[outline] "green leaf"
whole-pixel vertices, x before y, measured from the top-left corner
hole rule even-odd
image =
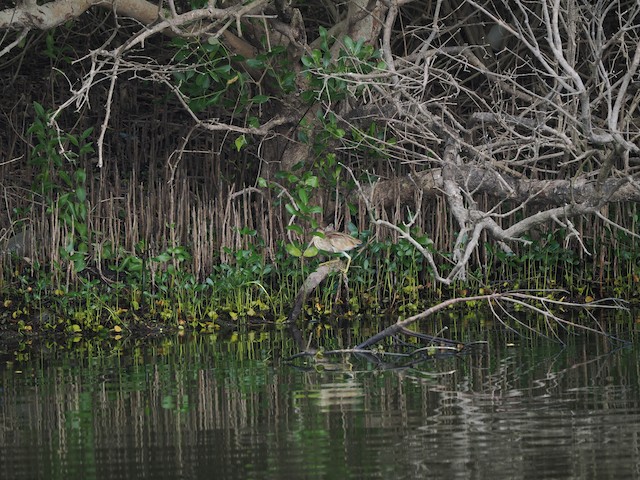
[[[86,261],[83,253],[76,253],[71,257],[74,266],[74,270],[78,273],[83,271],[86,267]]]
[[[86,204],[84,203],[76,202],[72,204],[74,208],[76,221],[77,220],[82,221],[85,221],[86,217]]]
[[[178,246],[176,247],[171,247],[167,249],[166,253],[170,254],[171,255],[176,259],[180,261],[187,260],[191,258],[191,256],[187,249],[183,246]]]
[[[188,42],[185,39],[177,37],[175,39],[174,37],[171,41],[172,44],[177,47],[181,47],[186,46]]]
[[[361,51],[364,44],[364,39],[360,38],[356,43],[353,49],[353,52],[355,55],[359,55]]]
[[[209,88],[211,79],[209,75],[205,74],[199,74],[196,78],[195,82],[197,86],[201,88],[202,90],[206,90]]]
[[[251,58],[246,60],[246,64],[250,67],[252,68],[261,69],[265,66],[263,61],[258,59],[253,59]]]
[[[303,92],[302,93],[302,97],[305,103],[312,103],[316,101],[318,97],[315,91],[313,90],[308,90]]]
[[[251,98],[252,102],[256,104],[262,104],[268,101],[270,97],[266,95],[257,95]]]
[[[86,238],[88,233],[88,228],[86,224],[87,223],[76,223],[75,226],[77,232],[80,236],[82,238]],[[79,251],[87,252],[88,251],[86,243],[81,243],[78,248]]]
[[[153,258],[151,259],[155,262],[161,263],[165,263],[168,262],[172,258],[170,254],[168,252],[164,252]]]
[[[285,208],[289,214],[293,216],[297,216],[299,213],[299,212],[292,204],[288,203],[286,205],[285,203]]]
[[[298,225],[293,224],[286,226],[287,230],[292,231],[302,236],[303,232],[302,228]]]
[[[207,44],[202,44],[202,49],[208,53],[209,66],[217,64],[222,58],[218,53],[220,49],[220,44],[216,44],[214,45],[206,43]],[[224,52],[221,54],[224,55]],[[204,59],[205,57],[201,57]]]
[[[199,112],[203,110],[208,107],[208,102],[206,99],[200,98],[195,98],[197,99],[190,100],[188,103],[189,108],[194,112]]]
[[[299,247],[298,247],[292,243],[288,243],[285,247],[286,251],[291,255],[297,258],[301,257],[302,256],[302,252]]]
[[[61,179],[68,187],[73,187],[72,182],[70,177],[67,173],[63,171],[59,171],[58,174]]]
[[[314,64],[320,66],[321,64],[322,56],[322,52],[319,50],[316,49],[312,51],[312,57]]]
[[[298,196],[302,204],[307,205],[309,201],[308,195],[305,189],[301,188],[298,191]]]
[[[75,178],[77,183],[80,184],[84,184],[86,180],[86,171],[83,169],[79,169],[75,171]]]
[[[314,188],[318,188],[319,184],[319,181],[317,176],[310,176],[304,180],[304,184],[310,187]]]
[[[299,202],[299,211],[302,217],[306,219],[310,215],[310,211],[312,207],[305,203]]]
[[[321,48],[325,51],[329,49],[328,42],[328,33],[326,28],[321,26],[319,28],[319,35],[321,39]]]
[[[266,188],[268,185],[268,183],[266,179],[262,177],[259,177],[257,182],[259,187],[262,188]]]
[[[94,149],[92,144],[91,142],[84,145],[80,148],[79,153],[81,155],[88,153],[93,153],[94,151]]]
[[[343,40],[344,44],[348,51],[350,53],[354,52],[355,48],[353,47],[355,46],[354,42],[349,36],[345,36]]]
[[[122,262],[120,266],[115,268],[119,271],[134,272],[138,272],[142,271],[142,263],[143,265],[142,259],[134,256],[127,256]]]
[[[34,108],[36,112],[36,114],[40,117],[45,117],[45,111],[43,107],[40,103],[36,102],[33,102]]]
[[[309,137],[306,131],[302,130],[298,130],[298,140],[302,143],[304,144],[309,143]]]
[[[316,256],[319,252],[317,248],[313,245],[312,245],[304,251],[303,256],[306,258],[310,258]]]
[[[243,147],[247,145],[247,141],[245,135],[243,134],[241,135],[235,139],[235,146],[237,151],[239,152]]]

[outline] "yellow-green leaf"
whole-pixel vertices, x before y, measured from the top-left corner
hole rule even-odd
[[[290,243],[285,246],[286,251],[291,255],[297,258],[301,257],[302,256],[302,252],[299,247],[298,247],[292,243]]]
[[[314,246],[312,245],[304,251],[303,256],[306,258],[310,258],[316,256],[318,253],[318,249]]]

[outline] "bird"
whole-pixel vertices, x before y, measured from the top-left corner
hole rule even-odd
[[[351,256],[347,252],[359,246],[362,242],[358,239],[348,234],[333,230],[332,224],[313,235],[311,242],[318,250],[320,250],[331,253],[339,253],[343,255],[347,258],[347,265],[344,271],[345,274],[349,268],[351,261]]]

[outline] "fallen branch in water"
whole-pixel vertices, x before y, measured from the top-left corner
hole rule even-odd
[[[580,325],[566,320],[559,317],[547,307],[550,305],[572,307],[579,307],[587,309],[602,308],[620,309],[624,308],[614,300],[605,300],[584,304],[579,304],[535,295],[519,291],[498,293],[468,297],[460,297],[447,300],[404,320],[399,320],[394,324],[356,346],[358,350],[365,349],[390,336],[405,332],[407,327],[444,309],[459,303],[487,301],[496,319],[506,325],[505,322],[495,309],[493,304],[498,304],[506,316],[529,329],[541,335],[544,334],[525,324],[510,313],[500,302],[507,302],[529,310],[544,317],[546,322],[554,321],[563,326],[570,326],[597,333],[606,335],[613,339],[620,340],[604,332],[584,325]],[[541,291],[540,293],[549,293],[549,291]],[[560,340],[557,334],[555,339]],[[537,306],[531,303],[539,303]],[[604,303],[608,301],[612,303]]]
[[[561,290],[544,290],[535,292],[523,291],[516,291],[450,299],[442,302],[406,319],[400,319],[393,324],[362,342],[352,348],[322,351],[316,348],[311,348],[309,342],[305,345],[299,330],[292,325],[293,334],[297,339],[302,352],[291,359],[303,356],[325,357],[331,355],[357,354],[375,358],[378,362],[381,356],[387,355],[402,356],[409,358],[424,354],[433,356],[434,352],[453,354],[466,351],[471,347],[486,342],[477,342],[465,343],[440,337],[441,331],[434,336],[408,330],[409,326],[456,304],[472,302],[487,302],[494,317],[508,329],[515,330],[506,323],[512,321],[536,334],[549,338],[547,335],[515,316],[513,312],[514,308],[530,311],[539,317],[542,317],[557,341],[564,343],[555,331],[553,323],[564,329],[573,328],[604,335],[613,340],[623,342],[623,340],[607,333],[590,311],[596,309],[626,309],[617,299],[608,299],[582,304],[551,298],[552,294],[562,293]],[[410,353],[398,353],[383,351],[373,346],[390,337],[397,338],[401,335],[416,337],[424,342],[420,345],[403,343],[413,349]],[[592,318],[597,328],[576,323],[559,317],[550,307],[583,308]]]

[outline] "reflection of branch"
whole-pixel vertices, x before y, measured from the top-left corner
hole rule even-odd
[[[589,308],[604,308],[621,309],[620,305],[600,304],[578,304],[541,297],[522,292],[513,292],[500,293],[462,298],[455,298],[447,300],[404,320],[400,320],[356,346],[355,349],[362,350],[368,348],[386,338],[401,332],[409,326],[455,304],[482,301],[499,303],[503,301],[518,305],[536,314],[541,315],[547,320],[555,321],[560,325],[566,325],[592,332],[606,335],[613,339],[617,339],[601,331],[565,320],[559,317],[547,308],[547,304],[552,303],[556,305]],[[496,318],[502,321],[496,311],[492,309]],[[537,333],[540,333],[531,327],[526,327]],[[535,306],[537,302],[540,306]]]

